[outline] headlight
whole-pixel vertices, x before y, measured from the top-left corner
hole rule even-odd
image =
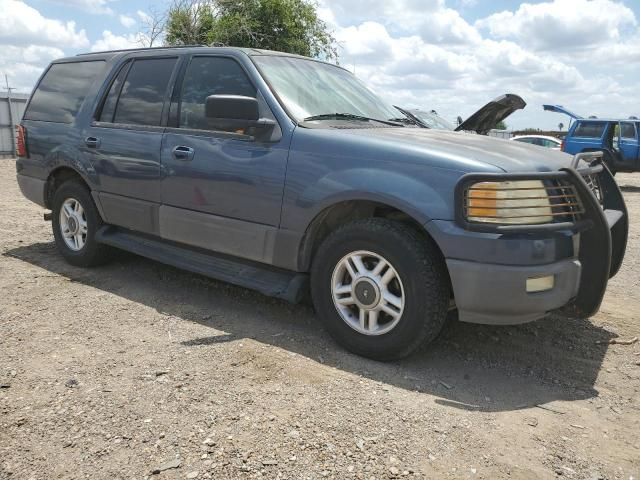
[[[538,224],[551,223],[554,217],[548,193],[541,180],[520,180],[518,181],[482,182],[472,184],[466,189],[464,203],[466,221],[473,222],[512,225],[529,224]]]

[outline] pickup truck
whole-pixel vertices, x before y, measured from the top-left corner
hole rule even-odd
[[[575,154],[585,152],[602,151],[604,155],[604,160],[612,172],[633,172],[640,171],[640,143],[639,139],[640,121],[636,118],[624,119],[584,118],[558,105],[543,105],[544,110],[560,113],[567,115],[573,120],[562,145],[561,150],[570,154]]]
[[[610,277],[617,273],[625,252],[628,224],[625,202],[600,153],[571,155],[526,144],[466,133],[419,128],[396,119],[399,114],[346,69],[310,58],[270,51],[221,47],[180,47],[92,53],[56,60],[46,69],[30,99],[18,130],[17,180],[24,196],[46,209],[59,253],[72,265],[92,268],[109,259],[109,249],[117,248],[293,302],[304,299],[309,291],[319,321],[340,344],[358,354],[383,361],[401,358],[436,338],[453,309],[462,321],[504,325],[533,321],[559,309],[566,314],[585,318],[597,312]]]

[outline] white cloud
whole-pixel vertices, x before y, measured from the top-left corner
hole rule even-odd
[[[69,6],[73,6],[81,9],[90,13],[99,14],[106,14],[113,15],[114,11],[109,7],[107,5],[114,0],[51,0],[51,1]]]
[[[632,10],[620,3],[609,0],[553,0],[555,1],[536,4],[523,3],[516,11],[505,11],[491,15],[476,22],[478,28],[487,29],[492,36],[499,38],[507,38],[525,42],[533,48],[545,50],[563,50],[575,48],[582,49],[605,42],[618,41],[625,30],[637,26],[637,21]]]
[[[51,60],[65,56],[64,52],[58,48],[32,45],[27,47],[8,45],[0,45],[0,51],[2,51],[2,55],[0,55],[0,72],[7,75],[10,80],[11,86],[25,92],[30,91],[38,77]]]
[[[136,21],[133,17],[126,15],[119,15],[119,19],[121,24],[125,27],[127,28],[131,28],[136,25]]]
[[[449,44],[467,44],[476,42],[480,40],[480,36],[475,28],[463,19],[457,11],[447,7],[444,0],[396,0],[392,2],[387,0],[354,0],[347,2],[340,0],[322,0],[320,7],[320,16],[331,25],[342,26],[356,25],[366,21],[379,23],[392,30],[403,32],[403,34],[418,34],[428,43]]]
[[[83,48],[89,44],[85,30],[77,30],[75,22],[71,21],[66,22],[45,18],[39,11],[20,1],[14,0],[0,0],[0,44],[18,45],[25,46],[32,44],[59,47]]]
[[[139,48],[140,46],[139,40],[136,35],[132,34],[122,35],[115,35],[109,30],[102,31],[102,38],[96,41],[91,47],[91,51],[93,52],[124,49],[135,48]]]

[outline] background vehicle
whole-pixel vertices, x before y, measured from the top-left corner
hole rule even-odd
[[[559,139],[554,137],[541,135],[522,135],[520,136],[511,137],[510,140],[515,141],[536,145],[557,150],[561,150],[562,141]]]
[[[433,110],[428,112],[418,109],[406,109],[395,107],[400,111],[412,119],[419,127],[426,128],[459,131],[472,131],[480,134],[485,135],[498,124],[518,109],[522,109],[526,106],[526,102],[519,96],[512,94],[504,94],[488,103],[459,125],[455,126],[440,116]]]
[[[58,60],[49,66],[32,95],[19,128],[17,174],[23,195],[50,210],[57,248],[70,264],[89,267],[107,260],[110,246],[296,302],[310,289],[317,315],[334,338],[352,352],[381,360],[401,358],[437,336],[453,303],[462,321],[501,324],[526,323],[561,307],[573,315],[590,316],[599,308],[609,277],[616,273],[624,255],[627,233],[626,210],[619,189],[596,155],[584,158],[482,136],[407,127],[393,120],[398,112],[373,94],[349,72],[337,66],[304,57],[252,49],[187,47],[94,53]],[[491,123],[485,115],[477,115],[477,125]]]
[[[619,171],[624,172],[635,172],[640,170],[640,143],[639,139],[640,121],[632,119],[608,119],[590,118],[586,119],[567,110],[563,106],[553,105],[543,105],[545,110],[568,115],[574,120],[570,126],[563,144],[562,150],[571,154],[594,151],[603,151],[605,160],[613,172]]]

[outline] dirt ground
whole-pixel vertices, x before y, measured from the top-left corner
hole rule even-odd
[[[522,326],[496,327],[451,323],[430,350],[398,363],[380,364],[341,351],[324,332],[308,306],[295,306],[124,253],[108,266],[90,270],[71,267],[55,252],[50,224],[42,220],[42,210],[19,195],[13,160],[0,161],[0,466],[0,479],[88,479],[267,478],[271,479],[506,478],[632,479],[640,476],[640,344],[608,344],[611,339],[627,340],[640,335],[640,254],[640,175],[619,175],[631,215],[631,237],[622,271],[611,283],[601,312],[589,321],[555,317]]]

